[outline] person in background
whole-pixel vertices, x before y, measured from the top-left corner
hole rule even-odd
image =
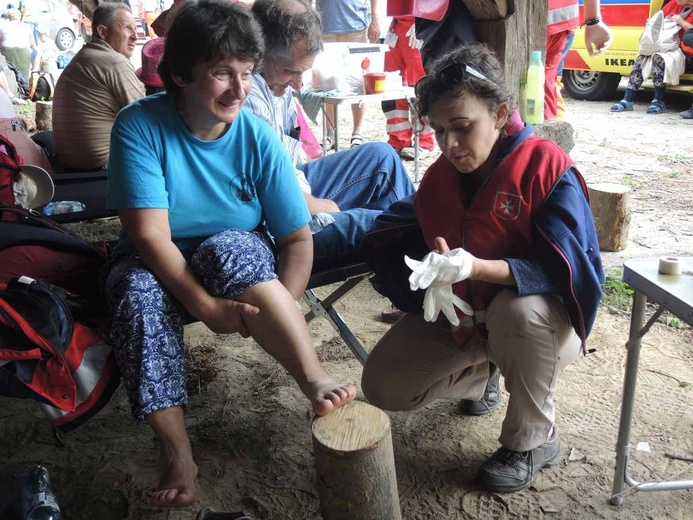
[[[251,10],[263,29],[267,51],[261,72],[254,74],[252,90],[248,98],[246,108],[265,121],[282,141],[291,158],[309,210],[312,216],[311,227],[313,234],[315,262],[322,267],[336,263],[355,255],[359,241],[380,212],[401,198],[414,193],[414,188],[401,161],[392,148],[385,143],[372,143],[308,161],[300,139],[297,115],[297,105],[292,89],[300,90],[303,72],[311,68],[315,57],[322,49],[320,16],[306,0],[256,0]]]
[[[416,36],[413,16],[402,16],[393,18],[384,42],[392,48],[386,53],[384,67],[386,72],[395,71],[400,71],[403,83],[405,86],[413,85],[425,74],[419,49],[422,42]],[[403,159],[414,160],[413,132],[408,99],[381,101],[382,109],[386,118],[386,130],[388,134],[388,142]],[[434,140],[432,130],[417,120],[416,115],[412,113],[412,118],[416,124],[422,126],[419,141],[421,159],[434,149]]]
[[[21,20],[21,12],[17,9],[9,9],[6,14],[8,20],[0,26],[0,51],[8,61],[14,63],[20,73],[28,79],[32,68],[32,51],[36,57],[37,53],[36,42],[34,38],[32,26],[22,21]]]
[[[558,101],[556,81],[559,67],[566,44],[568,38],[579,24],[578,0],[549,0],[549,4],[545,63],[545,83],[544,120],[555,120],[557,116],[557,105]],[[585,43],[589,56],[595,56],[607,49],[611,42],[611,34],[606,24],[602,21],[599,0],[584,0]]]
[[[49,37],[49,30],[47,26],[39,24],[37,27],[36,31],[38,35],[38,40],[37,44],[40,55],[40,64],[38,69],[42,72],[52,74],[55,79],[57,76],[57,57],[59,53],[54,41]]]
[[[665,106],[663,98],[667,83],[679,84],[679,75],[685,70],[685,56],[680,48],[671,51],[654,53],[650,55],[638,55],[632,68],[625,94],[622,100],[611,106],[610,111],[614,112],[633,111],[635,95],[645,79],[651,71],[654,88],[654,98],[645,113],[650,114],[660,114],[665,110]],[[679,37],[683,38],[685,32],[693,27],[693,9],[688,8],[693,5],[693,0],[672,0],[661,8],[664,17],[670,17],[680,26]],[[683,9],[687,9],[687,14],[684,18],[681,14],[685,14]]]
[[[379,8],[379,0],[316,0],[316,7],[322,18],[323,30],[323,39],[324,43],[341,42],[353,42],[360,43],[377,42],[380,38],[380,29],[378,16]],[[353,128],[350,143],[352,147],[363,144],[362,126],[366,109],[365,105],[352,104]],[[334,131],[332,121],[334,117],[334,108],[327,105],[326,110],[328,117],[328,150],[334,148]]]
[[[33,141],[28,132],[27,122],[23,118],[18,117],[14,109],[13,104],[8,94],[3,90],[0,90],[0,134],[9,140],[15,147],[18,153],[23,159],[23,164],[35,165],[41,167],[51,175],[53,171],[46,150]]]
[[[188,403],[184,370],[185,360],[184,323],[195,318],[215,332],[251,337],[289,372],[317,415],[325,415],[355,398],[355,385],[335,383],[318,360],[304,319],[297,305],[311,274],[312,242],[309,227],[310,216],[287,153],[270,127],[242,107],[252,87],[252,73],[265,54],[262,31],[248,8],[223,0],[190,1],[183,3],[168,30],[159,71],[166,91],[137,101],[120,111],[113,127],[108,177],[109,208],[117,210],[123,228],[106,273],[106,297],[112,320],[109,341],[116,355],[135,420],[148,422],[160,444],[161,476],[151,501],[155,507],[186,507],[196,502],[195,479],[198,473],[184,419],[184,410]]]
[[[571,159],[557,144],[535,135],[531,126],[509,120],[515,97],[508,91],[499,62],[487,46],[477,44],[461,46],[439,59],[416,85],[418,115],[428,119],[443,155],[429,167],[410,205],[430,255],[430,263],[407,262],[414,270],[407,284],[426,289],[425,313],[407,313],[383,336],[370,353],[363,370],[362,389],[369,403],[387,410],[411,412],[440,399],[461,399],[460,412],[466,415],[488,415],[500,406],[500,374],[510,397],[499,440],[501,447],[481,465],[477,479],[483,488],[498,493],[527,489],[541,469],[559,461],[560,443],[555,417],[555,398],[559,373],[581,353],[596,317],[604,275],[586,185]],[[388,260],[387,250],[375,250],[375,276],[400,269]],[[448,277],[442,280],[425,266],[439,265],[452,257]],[[385,244],[382,236],[371,244]]]
[[[165,46],[165,38],[154,38],[145,43],[142,49],[142,56],[141,58],[142,66],[135,71],[138,78],[145,86],[147,96],[164,91],[164,84],[158,72],[159,65],[163,57]]]
[[[564,121],[568,120],[565,100],[562,93],[563,87],[562,74],[563,74],[565,59],[570,50],[575,37],[575,33],[573,30],[567,37],[557,70],[556,85],[556,103],[557,107],[556,112],[556,120]]]
[[[131,10],[122,2],[101,2],[94,11],[92,26],[92,39],[74,56],[57,81],[53,102],[53,131],[56,155],[59,162],[68,171],[85,171],[103,168],[108,164],[111,128],[118,112],[133,101],[145,96],[144,86],[137,77],[130,59],[136,47],[137,37],[135,22]]]

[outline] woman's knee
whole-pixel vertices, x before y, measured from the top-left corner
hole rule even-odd
[[[254,285],[276,278],[274,252],[268,239],[260,233],[237,230],[228,230],[211,237],[201,244],[194,254],[191,260],[191,267],[207,290],[214,296],[234,299]]]

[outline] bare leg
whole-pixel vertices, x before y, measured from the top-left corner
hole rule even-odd
[[[167,409],[156,411],[147,416],[146,420],[154,432],[160,444],[160,454],[161,476],[157,490],[152,495],[152,504],[158,507],[183,507],[193,504],[196,499],[196,491],[194,481],[199,470],[193,460],[191,448],[184,421],[183,409],[179,407],[172,407]]]
[[[365,104],[360,106],[358,104],[354,104],[352,107],[353,125],[353,129],[352,133],[356,133],[360,132],[365,117],[366,109]]]
[[[334,409],[353,400],[356,395],[355,385],[337,383],[325,372],[316,355],[304,320],[297,308],[292,296],[278,280],[257,284],[242,294],[239,300],[255,305],[261,309],[258,315],[244,315],[243,318],[253,338],[290,373],[297,382],[301,390],[311,403],[316,414],[320,416],[325,415]]]

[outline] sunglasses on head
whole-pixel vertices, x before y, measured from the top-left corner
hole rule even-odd
[[[415,85],[415,96],[420,98],[421,90],[426,83],[432,80],[436,80],[446,89],[450,89],[456,85],[460,84],[465,76],[468,75],[479,80],[492,83],[484,74],[465,63],[451,63],[433,75],[426,75],[420,78]]]

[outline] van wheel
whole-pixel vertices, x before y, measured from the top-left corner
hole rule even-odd
[[[582,70],[565,70],[563,74],[563,83],[567,92],[572,98],[580,100],[603,100],[611,98],[619,85],[621,78],[621,74]]]
[[[56,36],[55,43],[59,50],[63,51],[71,49],[74,45],[75,35],[71,30],[66,28],[62,28]]]

